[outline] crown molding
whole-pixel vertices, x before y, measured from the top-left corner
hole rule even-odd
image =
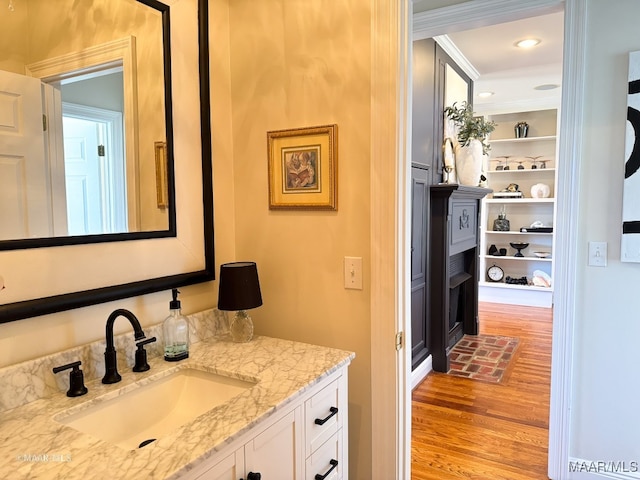
[[[475,82],[480,77],[480,73],[459,49],[451,39],[446,35],[441,35],[433,37],[440,46],[466,74]]]
[[[538,16],[563,10],[564,0],[528,0],[524,6],[522,0],[474,0],[451,6],[420,12],[413,15],[413,40],[416,40],[433,37],[462,29],[472,29],[499,23],[517,20],[533,16]]]

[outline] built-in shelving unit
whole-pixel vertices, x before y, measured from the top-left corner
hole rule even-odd
[[[556,202],[555,197],[557,154],[556,136],[558,117],[556,109],[506,113],[487,116],[498,124],[490,139],[491,151],[489,160],[486,166],[487,186],[495,192],[503,191],[511,184],[517,184],[523,198],[495,198],[493,194],[484,199],[482,210],[479,297],[480,301],[537,306],[551,306],[553,302],[554,240]],[[529,285],[521,285],[490,281],[486,272],[494,263],[504,271],[504,276],[516,279],[526,277]],[[503,211],[510,224],[510,231],[493,231],[493,222]],[[549,186],[549,196],[545,198],[532,198],[531,188],[538,183]],[[520,232],[521,227],[530,227],[535,221],[551,228],[552,232]],[[551,287],[533,285],[534,276],[542,272],[551,279]],[[527,137],[516,138],[514,127],[518,122],[525,122],[529,125]],[[516,249],[510,246],[512,242],[529,243],[528,247],[522,250],[523,257],[515,257]],[[492,244],[499,250],[506,249],[506,255],[489,255]],[[549,252],[549,258],[539,258],[533,252]]]

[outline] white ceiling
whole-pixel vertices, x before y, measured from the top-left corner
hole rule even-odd
[[[552,14],[455,33],[449,33],[449,38],[477,71],[480,75],[474,85],[474,109],[480,113],[522,108],[534,108],[537,103],[541,109],[559,105],[561,89],[537,91],[533,87],[546,84],[561,84],[563,33],[563,12]],[[515,46],[516,41],[532,37],[542,41],[539,45],[531,49],[522,49]],[[496,93],[487,99],[477,97],[477,92],[490,91]]]

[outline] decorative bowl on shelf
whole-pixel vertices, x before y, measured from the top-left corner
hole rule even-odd
[[[533,253],[536,257],[541,258],[550,258],[551,256],[551,252],[539,251],[534,251]]]
[[[521,252],[521,251],[529,246],[529,243],[517,242],[510,242],[511,247],[517,250],[517,253],[513,256],[516,257],[524,257],[524,256]]]

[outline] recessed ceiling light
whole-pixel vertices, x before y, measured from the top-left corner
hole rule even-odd
[[[536,90],[542,90],[542,91],[546,90],[550,90],[555,89],[560,87],[560,85],[556,84],[544,84],[533,87]]]
[[[480,92],[476,95],[481,98],[486,98],[491,96],[494,95],[494,92],[486,91],[482,92]]]
[[[520,48],[525,48],[525,49],[534,47],[540,43],[540,39],[529,38],[528,39],[524,39],[517,42],[516,43],[515,45]]]

